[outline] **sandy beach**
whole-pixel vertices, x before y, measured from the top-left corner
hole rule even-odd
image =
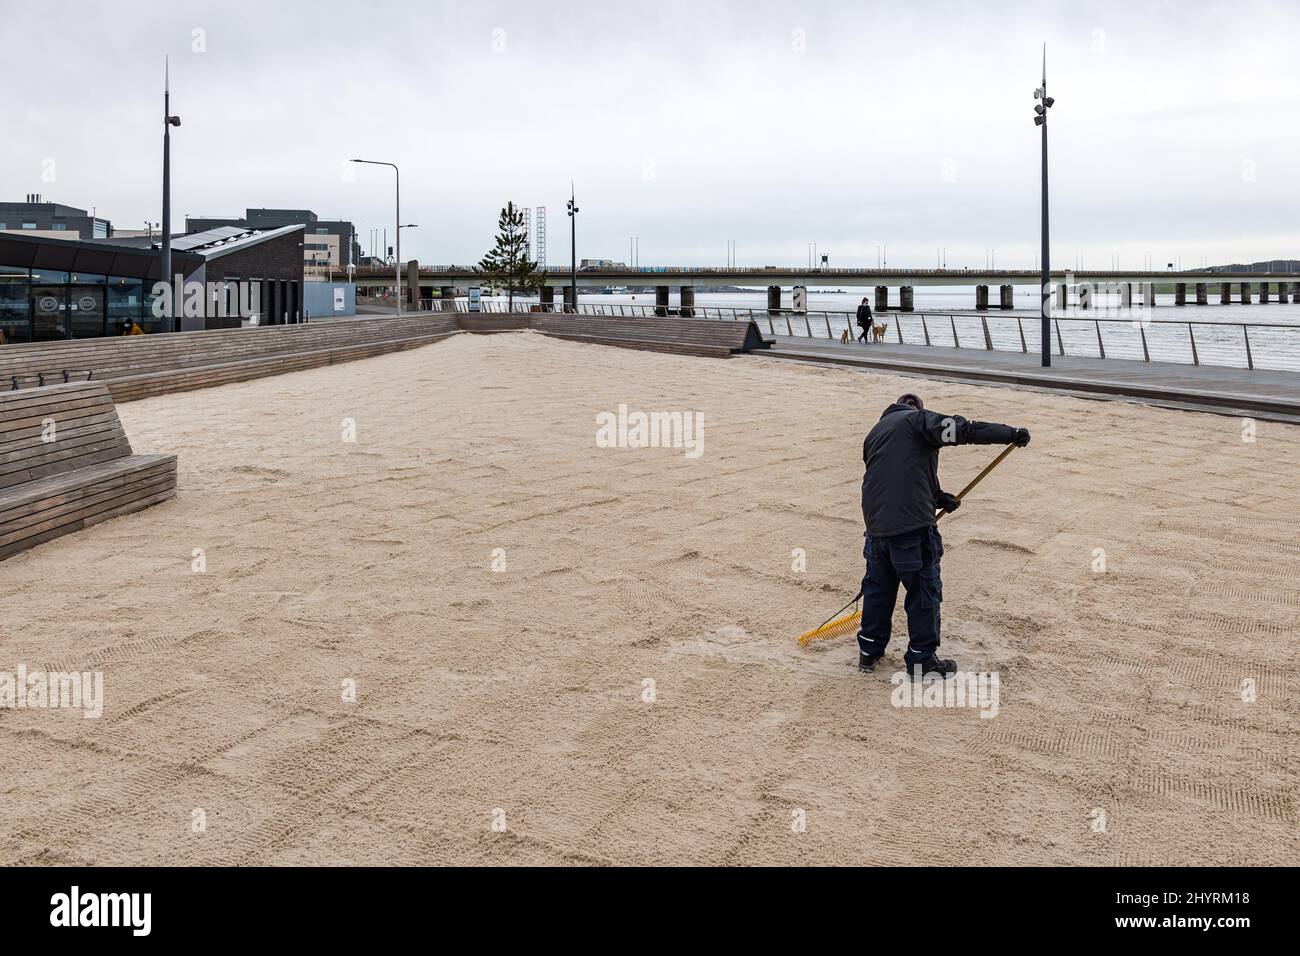
[[[372,359],[120,406],[135,451],[179,454],[179,497],[157,507],[62,538],[0,563],[0,669],[102,671],[104,716],[88,720],[75,710],[0,709],[0,744],[10,763],[0,794],[0,862],[8,864],[226,864],[1299,864],[1300,707],[1296,674],[1300,605],[1300,429],[1227,417],[779,363],[750,356],[718,361],[577,344],[522,333],[470,336]],[[965,669],[999,675],[997,716],[967,707],[897,707],[892,699],[906,637],[901,598],[886,667],[860,675],[851,637],[799,649],[794,639],[851,598],[861,578],[860,442],[885,405],[909,389],[938,411],[1028,427],[1034,434],[944,523],[944,651]],[[703,449],[596,447],[597,415],[618,409],[703,413]],[[943,452],[943,486],[956,492],[998,449],[965,447]]]

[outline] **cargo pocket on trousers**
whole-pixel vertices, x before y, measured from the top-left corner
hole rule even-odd
[[[920,576],[922,592],[922,607],[938,607],[942,601],[942,584],[938,564],[931,564],[922,570]]]
[[[890,540],[889,545],[889,556],[894,569],[900,576],[919,571],[926,565],[922,553],[921,538],[919,534],[910,533]]]

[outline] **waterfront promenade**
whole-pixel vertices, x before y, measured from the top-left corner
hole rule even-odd
[[[818,363],[909,374],[957,382],[1004,385],[1056,391],[1083,397],[1135,401],[1153,405],[1244,416],[1279,422],[1300,423],[1300,375],[1291,372],[1063,356],[1053,356],[1051,368],[1042,368],[1038,354],[881,343],[843,343],[833,340],[777,335],[772,351],[757,354],[776,360]]]

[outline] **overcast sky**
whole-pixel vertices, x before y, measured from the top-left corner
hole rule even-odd
[[[371,228],[394,225],[391,170],[343,164],[352,155],[397,162],[402,168],[402,219],[420,226],[404,232],[403,257],[434,263],[475,261],[488,249],[504,201],[548,206],[550,264],[568,260],[567,184],[577,181],[579,257],[628,259],[629,236],[640,236],[641,264],[722,264],[732,238],[741,264],[804,264],[813,240],[835,266],[874,265],[883,243],[891,266],[927,266],[945,246],[949,266],[982,266],[991,247],[1000,266],[1032,266],[1039,241],[1039,135],[1031,120],[1043,41],[1048,43],[1054,264],[1107,268],[1116,252],[1127,267],[1182,258],[1182,264],[1300,256],[1300,3],[1287,2],[769,2],[765,0],[452,2],[72,2],[0,0],[6,55],[6,95],[0,98],[0,199],[20,200],[29,192],[96,211],[122,229],[160,218],[162,58],[170,53],[173,107],[184,123],[172,136],[175,230],[186,215],[237,216],[248,206],[311,208],[323,217],[354,220],[364,246]]]

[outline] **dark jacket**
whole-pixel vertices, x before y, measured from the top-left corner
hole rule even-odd
[[[940,490],[937,472],[939,449],[947,445],[1012,443],[1016,430],[1007,425],[970,421],[958,416],[947,416],[931,411],[919,411],[905,404],[895,403],[887,408],[864,441],[863,454],[865,468],[861,501],[866,533],[873,537],[888,537],[935,524],[936,498]]]
[[[860,328],[865,328],[871,323],[872,317],[871,309],[868,304],[862,303],[857,307],[856,316],[856,323]]]

